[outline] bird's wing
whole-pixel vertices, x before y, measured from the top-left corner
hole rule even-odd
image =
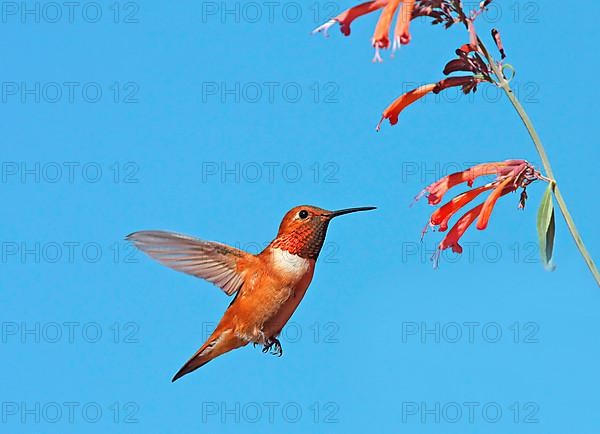
[[[171,268],[206,280],[218,286],[228,295],[234,294],[242,287],[244,280],[241,263],[254,259],[255,257],[249,253],[220,243],[204,241],[184,235],[165,231],[140,231],[128,235],[126,239],[132,242],[136,247],[161,263]]]

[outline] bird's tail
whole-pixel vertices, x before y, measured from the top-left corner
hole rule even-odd
[[[246,345],[247,341],[241,339],[234,334],[232,330],[219,330],[218,327],[202,346],[185,364],[173,377],[172,382],[193,371],[204,365],[213,359],[223,354],[232,350]]]

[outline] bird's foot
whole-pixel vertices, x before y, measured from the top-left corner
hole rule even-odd
[[[262,350],[263,353],[271,352],[271,354],[281,357],[283,353],[282,347],[279,340],[274,337],[272,337],[267,339]]]
[[[276,355],[279,357],[281,357],[283,353],[282,347],[279,340],[275,338],[273,338],[273,349],[272,354]]]

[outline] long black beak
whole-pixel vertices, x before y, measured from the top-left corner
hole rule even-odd
[[[356,208],[351,208],[334,211],[333,211],[326,215],[330,218],[333,218],[339,216],[351,213],[362,211],[367,211],[376,209],[376,207],[360,207]]]

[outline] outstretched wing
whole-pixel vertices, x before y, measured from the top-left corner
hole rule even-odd
[[[184,235],[165,231],[140,231],[128,235],[126,239],[132,242],[136,247],[161,263],[171,268],[206,280],[218,286],[228,295],[236,293],[244,283],[240,262],[251,260],[253,255],[238,249],[220,243],[204,241]]]

